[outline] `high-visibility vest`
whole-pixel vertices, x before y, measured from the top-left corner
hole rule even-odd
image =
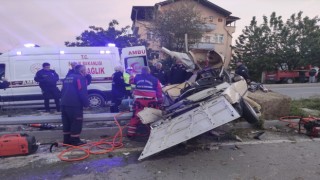
[[[123,73],[124,81],[126,84],[130,84],[129,80],[130,82],[130,75],[127,73],[125,72]],[[130,86],[126,86],[126,90],[129,91],[133,88]]]

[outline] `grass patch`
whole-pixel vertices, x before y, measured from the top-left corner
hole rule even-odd
[[[320,111],[320,97],[312,97],[309,99],[304,99],[296,100],[292,100],[290,108],[290,114],[294,116],[306,116],[309,115],[300,108],[306,108],[314,110],[316,110]]]

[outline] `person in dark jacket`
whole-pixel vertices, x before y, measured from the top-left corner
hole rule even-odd
[[[167,77],[166,73],[162,68],[162,64],[159,62],[158,61],[155,65],[155,67],[152,72],[152,75],[157,78],[158,78],[158,79],[161,83],[163,85],[167,85],[168,81],[167,83]]]
[[[114,68],[115,72],[112,76],[112,106],[110,107],[110,111],[111,113],[115,113],[119,112],[119,105],[120,105],[123,98],[125,97],[126,93],[126,86],[128,86],[129,85],[124,82],[123,72],[124,70],[122,66],[117,66]]]
[[[184,82],[190,78],[192,74],[191,75],[186,71],[186,67],[185,67],[180,59],[177,59],[176,62],[176,64],[171,67],[170,72],[168,77],[170,85],[171,84],[180,84]]]
[[[250,79],[249,72],[248,68],[244,65],[242,61],[241,60],[237,62],[236,65],[237,66],[235,72],[235,74],[242,76],[246,81],[249,85],[251,81]]]
[[[58,75],[55,71],[50,69],[50,64],[46,62],[42,64],[43,69],[39,70],[36,74],[34,80],[39,83],[39,85],[42,91],[44,99],[44,104],[46,112],[50,112],[49,101],[52,97],[54,99],[56,107],[57,112],[60,112],[60,101],[59,103],[60,95],[60,91],[57,86],[57,81],[59,80],[59,76]]]
[[[9,87],[10,85],[10,84],[6,79],[2,78],[0,80],[0,89],[5,89]]]
[[[61,100],[62,118],[64,139],[63,143],[76,146],[78,146],[86,143],[80,140],[80,135],[82,130],[83,116],[83,108],[88,107],[89,105],[87,86],[86,77],[85,79],[86,70],[83,65],[78,65],[74,68],[75,72],[76,73],[68,75],[63,82],[62,95]]]
[[[75,74],[75,66],[78,64],[75,62],[71,62],[70,64],[71,66],[71,70],[70,68],[67,74],[66,77],[72,74]],[[87,81],[87,85],[90,85],[92,80],[92,76],[90,74],[86,74],[85,77]]]

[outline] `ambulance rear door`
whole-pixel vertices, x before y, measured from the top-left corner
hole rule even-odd
[[[138,74],[141,73],[141,68],[144,66],[148,66],[146,49],[145,46],[136,46],[134,47],[130,47],[124,48],[122,49],[121,58],[123,65],[125,68],[126,70],[128,67],[132,68],[132,70],[134,74]]]

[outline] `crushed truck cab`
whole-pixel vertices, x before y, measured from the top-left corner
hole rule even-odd
[[[164,104],[162,110],[158,110],[151,108],[146,108],[137,114],[144,124],[149,124],[151,129],[150,136],[146,145],[138,160],[142,160],[161,151],[197,136],[241,117],[245,118],[250,123],[258,123],[260,112],[257,112],[246,100],[247,91],[248,87],[246,81],[242,78],[238,78],[238,82],[231,82],[229,74],[223,69],[223,57],[217,53],[211,68],[202,69],[199,62],[204,61],[207,51],[202,51],[183,53],[173,52],[164,48],[164,52],[174,57],[182,60],[189,69],[194,70],[196,66],[200,66],[200,72],[196,73],[197,78],[192,78],[187,82],[182,84],[172,85],[163,88],[167,105]]]

